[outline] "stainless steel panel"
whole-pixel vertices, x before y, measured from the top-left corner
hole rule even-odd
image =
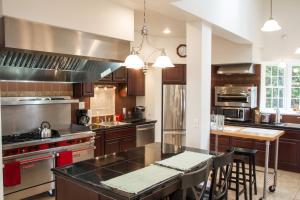
[[[34,195],[40,194],[47,191],[55,189],[55,184],[54,182],[50,182],[45,184],[39,185],[29,189],[23,190],[9,194],[4,196],[4,200],[20,200],[25,198],[30,197]]]
[[[19,160],[17,160],[21,162],[21,184],[16,186],[8,187],[4,187],[4,195],[14,192],[35,186],[50,182],[54,180],[53,177],[51,170],[54,166],[54,158],[53,154],[49,153],[47,154],[42,154],[37,156],[31,157],[27,157]]]
[[[98,58],[117,60],[124,60],[130,51],[130,45],[129,41],[111,38],[89,33],[62,28],[40,23],[9,17],[4,17],[4,21],[5,39],[4,43],[7,48],[11,48],[28,50],[57,53]]]
[[[30,131],[39,127],[42,121],[47,121],[51,123],[53,129],[65,129],[70,127],[71,123],[71,104],[53,104],[51,105],[28,105],[6,106],[1,106],[2,135],[9,135],[15,133],[23,133],[27,131]]]
[[[91,159],[95,158],[94,157],[94,153],[95,147],[93,146],[86,146],[88,147],[83,147],[79,149],[74,149],[73,152],[73,162],[75,163],[86,160]]]
[[[184,85],[164,85],[163,88],[163,130],[184,130],[186,126],[186,86]]]
[[[184,131],[163,131],[163,137],[164,137],[163,139],[164,143],[171,144],[178,146],[184,146],[186,142],[186,132]]]
[[[65,96],[61,96],[57,97],[2,97],[1,100],[1,106],[5,106],[12,105],[10,106],[17,105],[34,105],[53,104],[64,104],[79,103],[79,99],[72,99],[69,97]]]
[[[155,140],[155,123],[152,124],[140,125],[136,127],[136,145],[137,147],[146,145],[147,144],[153,143]]]
[[[120,61],[125,59],[130,50],[130,45],[129,41],[120,40],[83,32],[61,28],[10,17],[4,17],[0,19],[0,43],[1,47],[0,56],[0,80],[19,81],[36,81],[75,82],[88,82],[100,80],[107,75],[118,69],[121,65]]]

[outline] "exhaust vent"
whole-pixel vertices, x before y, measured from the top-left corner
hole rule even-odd
[[[240,63],[236,64],[228,64],[214,65],[218,67],[217,74],[231,75],[232,74],[255,74],[254,64],[250,63]]]

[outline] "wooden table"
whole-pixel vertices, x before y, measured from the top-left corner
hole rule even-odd
[[[282,130],[263,129],[259,128],[242,127],[234,126],[224,126],[224,130],[211,130],[211,134],[215,134],[215,151],[218,152],[218,136],[226,136],[243,138],[252,139],[263,141],[265,142],[265,157],[264,176],[264,180],[263,195],[260,199],[262,200],[267,199],[267,182],[269,170],[269,153],[270,143],[271,141],[275,141],[275,156],[274,171],[273,176],[274,174],[274,180],[273,184],[269,188],[270,191],[273,192],[276,190],[277,182],[277,177],[278,159],[279,139],[284,133],[284,131]]]

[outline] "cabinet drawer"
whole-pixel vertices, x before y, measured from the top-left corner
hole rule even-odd
[[[120,141],[118,140],[112,140],[110,141],[106,141],[105,144],[105,154],[109,154],[116,153],[120,151]]]
[[[129,128],[119,129],[108,131],[105,133],[105,140],[112,140],[120,138],[129,137],[135,137],[136,133],[136,128],[134,127]]]

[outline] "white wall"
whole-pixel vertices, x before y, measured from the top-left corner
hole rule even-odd
[[[300,59],[300,56],[294,54],[296,48],[300,47],[300,31],[299,24],[300,14],[299,10],[300,6],[300,0],[273,0],[273,11],[274,19],[276,19],[282,27],[282,30],[276,32],[268,33],[263,33],[263,41],[264,47],[262,50],[262,61],[286,60]]]
[[[68,28],[91,33],[132,41],[134,38],[134,10],[115,4],[108,0],[34,0],[3,0],[3,14],[5,15],[53,25],[55,26]]]
[[[186,117],[186,145],[192,147],[204,149],[209,149],[210,123],[210,116],[211,72],[211,51],[212,35],[211,28],[208,24],[199,22],[189,22],[186,29],[187,33],[187,82]]]
[[[248,62],[252,62],[253,57],[252,46],[253,45],[245,44],[241,44],[235,43],[217,36],[213,36],[212,41],[212,64],[236,63]]]

